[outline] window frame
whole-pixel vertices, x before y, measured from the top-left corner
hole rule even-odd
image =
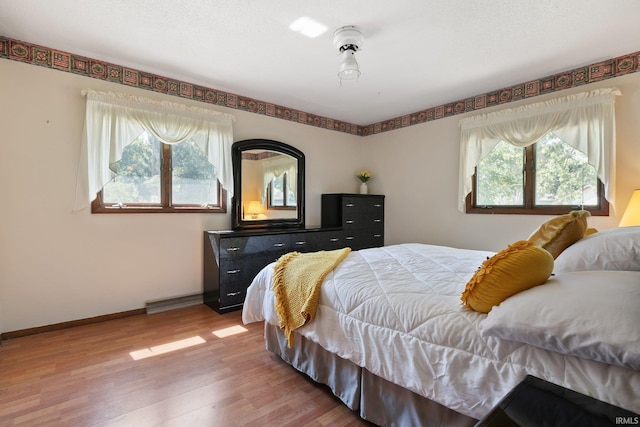
[[[96,198],[91,202],[91,212],[103,214],[156,213],[227,213],[227,192],[222,186],[219,180],[216,179],[217,184],[218,204],[209,206],[204,208],[199,205],[174,205],[172,202],[172,157],[171,144],[161,143],[162,151],[162,155],[160,171],[160,191],[161,199],[159,204],[149,204],[139,203],[116,205],[108,205],[103,202],[103,190],[98,191]]]
[[[272,202],[273,186],[273,182],[275,178],[269,184],[267,192],[267,208],[271,210],[297,210],[297,200],[295,205],[292,206],[287,204],[287,189],[288,185],[287,181],[288,173],[285,172],[283,175],[283,205],[273,205]]]
[[[540,215],[560,215],[568,213],[571,211],[583,209],[589,211],[592,216],[609,216],[609,203],[606,199],[604,186],[600,179],[598,179],[598,205],[591,207],[587,206],[583,207],[579,205],[535,205],[535,147],[535,143],[523,148],[525,149],[524,174],[524,206],[517,205],[489,206],[479,206],[476,204],[477,188],[477,165],[472,178],[472,190],[466,197],[465,201],[466,209],[466,213],[477,214],[517,214]]]

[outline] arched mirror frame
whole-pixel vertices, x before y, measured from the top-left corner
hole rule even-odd
[[[232,219],[232,228],[236,230],[245,229],[274,228],[303,228],[305,225],[305,156],[301,151],[291,146],[284,143],[272,140],[262,139],[250,139],[235,142],[232,147],[233,182],[234,188]],[[242,215],[243,211],[242,200],[242,162],[243,152],[250,150],[266,150],[283,153],[297,159],[296,208],[296,218],[282,218],[258,220],[244,220]]]

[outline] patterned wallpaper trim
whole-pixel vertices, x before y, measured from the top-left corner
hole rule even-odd
[[[321,128],[361,136],[367,136],[423,123],[455,115],[478,110],[621,76],[640,71],[638,67],[640,51],[523,83],[422,110],[413,113],[371,124],[362,126],[247,97],[170,78],[26,42],[0,36],[0,58],[4,58],[107,81],[207,103],[290,121]]]

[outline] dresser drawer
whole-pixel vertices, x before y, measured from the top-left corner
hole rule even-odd
[[[228,308],[233,306],[242,305],[246,296],[246,291],[247,285],[240,283],[235,283],[233,284],[221,284],[220,289],[219,302],[220,300],[220,306]]]
[[[258,268],[259,263],[254,262],[259,259],[254,257],[251,263],[251,259],[233,260],[221,260],[219,270],[221,284],[232,283],[239,282],[249,284],[255,275],[255,268]]]
[[[312,241],[313,239],[308,236],[307,233],[298,233],[290,235],[290,251],[304,252],[308,252],[314,250],[310,247],[312,247]]]
[[[382,212],[374,212],[363,215],[361,222],[362,227],[367,228],[374,228],[383,227],[384,223],[384,218]]]
[[[349,247],[354,251],[367,248],[376,247],[380,247],[384,245],[384,234],[381,232],[375,232],[368,230],[354,230],[353,233],[346,232],[345,239],[345,246]]]
[[[383,216],[381,212],[377,212],[375,213],[352,213],[345,215],[343,223],[344,230],[353,229],[368,228],[372,227],[381,226],[384,224],[384,220]]]
[[[273,255],[277,256],[291,251],[291,236],[287,234],[276,234],[272,235],[254,236],[250,237],[247,247],[247,254]]]
[[[344,234],[342,230],[336,230],[334,231],[320,231],[306,234],[308,252],[309,251],[332,250],[343,248],[347,246],[344,239]]]
[[[365,212],[367,210],[367,206],[364,199],[355,197],[344,197],[342,200],[342,204],[341,209],[342,207],[343,218],[350,214]]]
[[[372,196],[370,197],[354,197],[346,196],[342,198],[342,209],[343,215],[350,212],[358,213],[365,212],[384,212],[384,198]]]
[[[372,228],[367,228],[359,231],[359,242],[360,248],[380,247],[384,245],[384,231],[382,227],[374,227]]]
[[[248,237],[238,237],[234,238],[229,238],[221,239],[220,242],[219,256],[221,260],[234,259],[239,259],[243,257],[245,253],[248,241]]]

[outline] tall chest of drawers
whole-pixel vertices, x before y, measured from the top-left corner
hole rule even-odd
[[[246,295],[246,290],[255,276],[263,267],[276,260],[282,255],[291,251],[306,252],[338,249],[346,246],[341,229],[332,229],[309,228],[309,229],[237,231],[204,231],[203,279],[204,303],[211,308],[220,313],[241,309]]]
[[[379,195],[341,194],[322,194],[322,212],[321,217],[322,227],[342,227],[346,244],[354,250],[384,246],[384,195]]]

